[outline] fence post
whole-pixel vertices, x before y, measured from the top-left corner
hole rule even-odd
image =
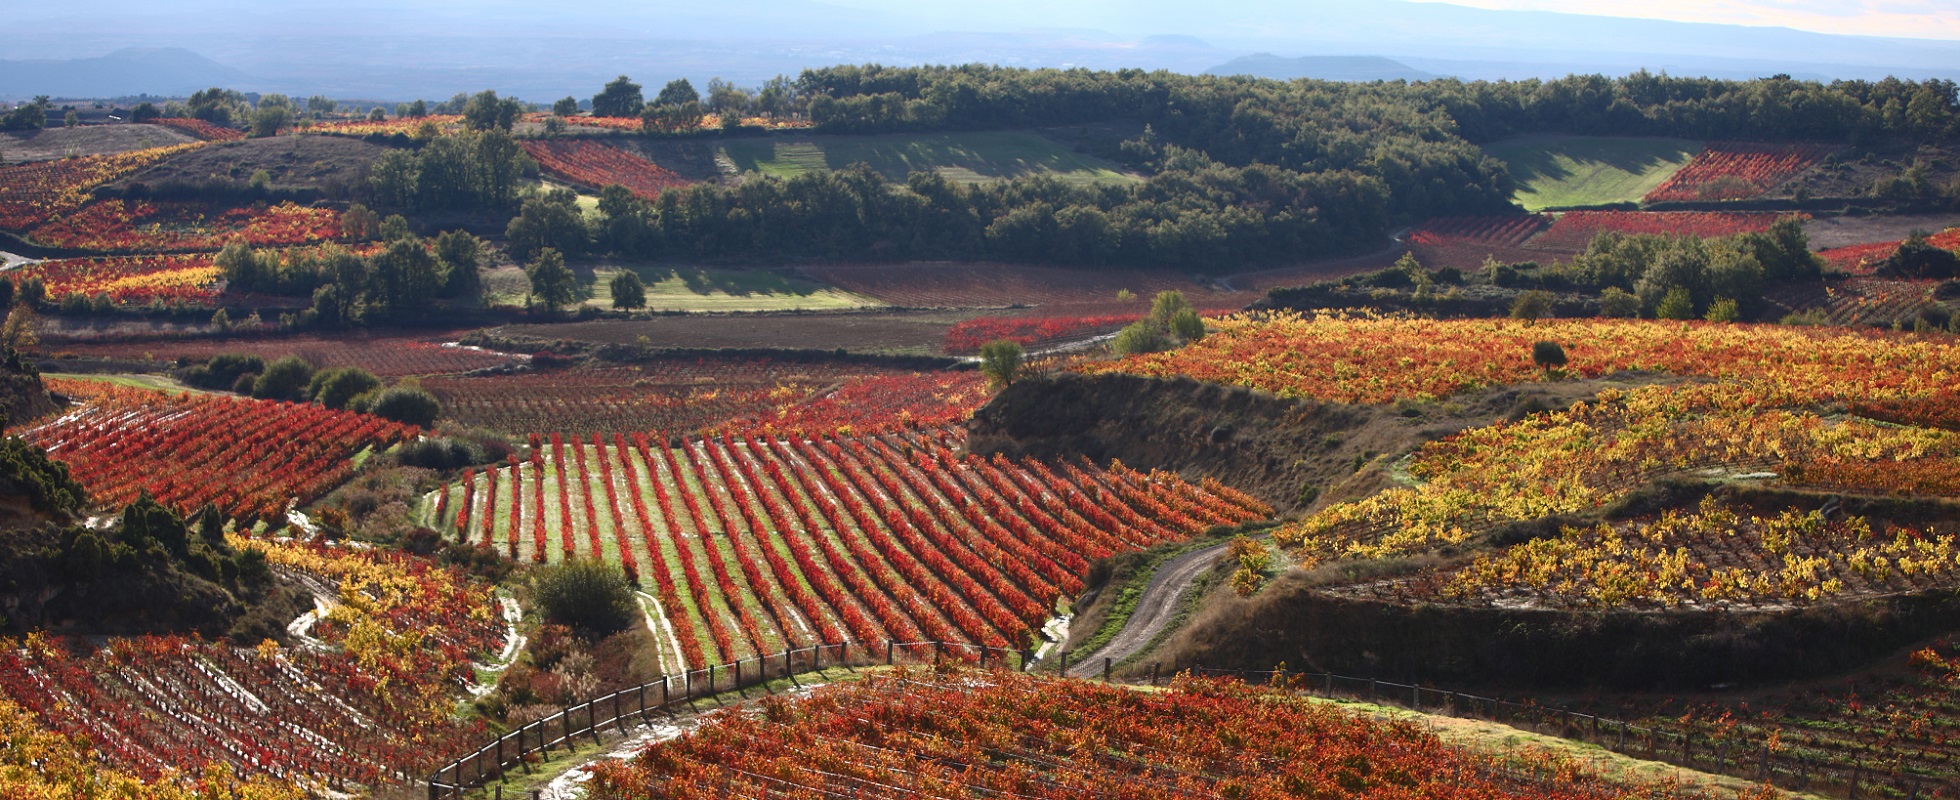
[[[1421,689],[1419,685],[1412,685],[1412,709],[1420,711],[1422,707],[1420,703],[1420,693]]]
[[[716,684],[716,665],[710,664],[707,669],[707,688],[708,692],[711,697],[717,697]],[[718,704],[721,702],[717,699]]]
[[[621,707],[621,692],[615,692],[613,695],[613,704],[614,723],[623,736],[626,732],[622,718]]]
[[[1333,677],[1330,671],[1324,674],[1324,695],[1331,698],[1333,694]]]
[[[1112,657],[1105,657],[1102,672],[1102,679],[1105,684],[1110,682],[1113,663]]]
[[[944,643],[936,640],[933,642],[934,650],[933,662],[935,666],[939,666],[943,658]]]
[[[746,696],[743,686],[743,681],[741,663],[741,659],[737,658],[732,665],[733,669],[733,682],[735,687],[740,695],[745,698]]]
[[[894,658],[894,647],[895,643],[891,640],[885,640],[885,665],[889,667],[893,664]]]
[[[1031,648],[1023,648],[1021,651],[1020,671],[1024,673],[1028,671],[1033,660],[1032,655],[1033,652]]]
[[[1160,663],[1154,661],[1151,666],[1151,670],[1150,685],[1154,687],[1158,686],[1159,682],[1159,673]]]
[[[642,683],[638,688],[638,700],[640,720],[643,725],[649,723],[647,713],[646,690],[646,684]],[[663,674],[663,686],[666,677]]]
[[[1060,661],[1059,674],[1066,678],[1068,671],[1068,662],[1069,652],[1063,649],[1059,654]]]

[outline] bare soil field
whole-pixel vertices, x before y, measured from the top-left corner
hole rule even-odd
[[[1902,215],[1840,216],[1814,218],[1804,225],[1812,249],[1823,249],[1881,242],[1901,241],[1915,231],[1934,233],[1960,224],[1960,213],[1940,213],[1936,214]]]
[[[179,359],[202,360],[219,354],[238,353],[257,355],[268,360],[296,354],[318,368],[357,366],[388,378],[416,375],[453,374],[510,363],[520,359],[509,355],[443,345],[459,338],[463,331],[414,333],[355,333],[328,336],[314,335],[254,338],[201,338],[175,341],[62,343],[44,345],[39,356],[55,371],[74,369],[92,360],[123,364],[139,362],[155,367],[167,365]]]
[[[130,124],[91,126],[72,128],[53,127],[41,130],[0,134],[0,160],[11,163],[53,160],[73,156],[108,154],[195,142],[195,138],[163,126]]]
[[[254,173],[263,170],[269,175],[268,188],[329,190],[354,184],[365,179],[370,166],[388,148],[356,139],[337,136],[285,136],[216,144],[171,157],[116,184],[114,188],[124,188],[133,183],[143,183],[153,187],[174,183],[208,184],[215,183],[240,188],[248,186]]]
[[[1160,291],[1178,290],[1199,307],[1245,304],[1257,298],[1254,293],[1221,290],[1176,273],[1136,271],[1098,271],[985,263],[919,262],[899,265],[809,267],[801,270],[818,281],[898,306],[914,308],[997,308],[1111,303],[1125,289],[1146,301]]]
[[[637,320],[603,320],[550,324],[507,325],[491,331],[496,334],[623,344],[645,343],[658,347],[722,349],[807,349],[923,355],[940,353],[947,327],[980,314],[971,310],[885,313],[788,313],[784,314],[676,315]]]

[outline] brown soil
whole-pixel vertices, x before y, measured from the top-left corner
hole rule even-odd
[[[1880,242],[1901,241],[1915,231],[1937,232],[1960,224],[1960,213],[1936,213],[1932,214],[1898,215],[1836,216],[1814,218],[1805,224],[1804,228],[1812,248],[1817,250]]]
[[[922,312],[738,314],[724,315],[694,314],[662,316],[637,320],[603,320],[549,324],[508,325],[492,330],[493,335],[632,345],[641,341],[662,348],[844,350],[855,352],[925,355],[940,353],[947,327],[980,314],[972,311],[932,311]]]
[[[1233,292],[1171,272],[1128,270],[1099,271],[989,263],[945,262],[918,262],[905,264],[807,267],[801,271],[816,280],[898,306],[912,308],[1001,308],[1017,306],[1037,306],[1044,310],[1062,306],[1102,306],[1117,302],[1119,292],[1126,290],[1146,302],[1159,291],[1180,290],[1198,308],[1241,306],[1258,298],[1255,292]]]
[[[270,178],[269,189],[310,189],[330,191],[354,186],[365,179],[370,166],[388,148],[353,138],[334,136],[283,136],[210,145],[172,157],[111,186],[112,190],[125,188],[132,183],[142,183],[154,188],[173,184],[218,185],[239,189],[247,187],[254,173],[264,170]]]
[[[0,134],[0,158],[6,163],[53,160],[67,157],[106,154],[195,142],[195,138],[163,126],[130,124],[91,126],[72,128],[55,127],[42,130]]]

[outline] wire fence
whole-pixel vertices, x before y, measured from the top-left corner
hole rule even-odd
[[[1799,791],[1841,796],[1850,800],[1950,797],[1946,783],[1934,777],[1903,772],[1886,764],[1822,762],[1763,741],[1747,741],[1665,730],[1568,710],[1412,684],[1334,674],[1275,670],[1234,670],[1152,664],[1125,681],[1156,686],[1181,673],[1262,684],[1307,696],[1393,705],[1424,713],[1488,721],[1563,739],[1588,743],[1622,755]],[[587,700],[522,726],[433,772],[427,779],[429,800],[460,799],[467,790],[506,780],[512,771],[532,772],[534,760],[549,759],[555,749],[569,754],[587,740],[600,747],[609,728],[624,737],[632,727],[699,710],[702,704],[733,691],[744,698],[752,688],[774,693],[773,680],[800,686],[797,675],[833,668],[953,663],[1025,671],[1038,664],[1032,652],[962,643],[923,641],[866,645],[853,642],[810,646],[689,671]],[[1114,682],[1114,662],[1101,658],[1101,681]],[[1065,675],[1072,653],[1057,656]]]

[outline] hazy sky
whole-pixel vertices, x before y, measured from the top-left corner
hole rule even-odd
[[[1717,23],[1779,26],[1824,33],[1960,40],[1960,0],[1446,0],[1453,4],[1505,10],[1530,10]]]

